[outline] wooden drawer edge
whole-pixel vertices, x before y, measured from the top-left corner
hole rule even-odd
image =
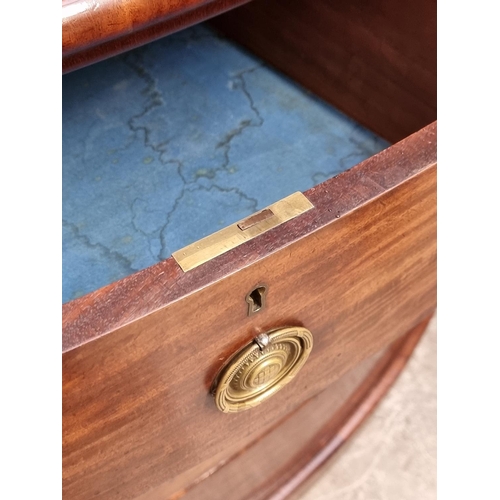
[[[305,192],[305,196],[313,203],[314,208],[302,216],[277,227],[185,274],[172,257],[73,301],[63,305],[62,318],[63,327],[62,344],[63,353],[103,336],[192,294],[268,256],[298,240],[338,220],[436,165],[437,123],[435,122],[420,131],[343,173]]]

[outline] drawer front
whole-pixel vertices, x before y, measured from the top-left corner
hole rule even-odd
[[[233,500],[303,499],[301,494],[310,488],[332,456],[350,437],[369,415],[377,403],[398,376],[426,328],[427,320],[382,351],[364,360],[323,391],[311,398],[262,437],[247,447],[207,477],[188,488],[186,493],[182,495],[183,500],[200,500],[226,498]],[[165,497],[159,488],[148,493],[140,500],[153,500]]]
[[[347,370],[412,328],[436,307],[436,123],[346,172],[304,193],[314,208],[185,273],[172,258],[63,306],[63,485],[66,498],[135,498],[163,485],[162,496],[175,492],[264,432],[285,415],[343,375]],[[225,414],[218,410],[210,393],[211,383],[225,361],[259,333],[286,326],[303,326],[311,332],[315,343],[307,361],[295,378],[263,404],[242,412]],[[248,317],[247,293],[263,282],[268,286],[265,308]]]

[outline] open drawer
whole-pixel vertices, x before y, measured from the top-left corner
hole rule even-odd
[[[256,2],[214,20],[217,28],[247,44],[258,57],[213,32],[213,27],[198,26],[64,77],[63,248],[63,486],[65,498],[177,498],[206,476],[352,370],[426,320],[436,306],[436,123],[431,123],[407,137],[410,129],[429,115],[429,104],[414,114],[416,103],[432,100],[413,83],[414,98],[407,107],[400,107],[401,92],[380,105],[365,97],[373,108],[365,117],[357,97],[361,87],[354,82],[352,99],[342,111],[352,110],[357,123],[273,69],[273,64],[333,103],[334,85],[322,92],[313,69],[320,54],[312,50],[308,64],[310,79],[297,77],[290,57],[281,57],[295,46],[271,23],[270,2]],[[259,336],[289,327],[313,335],[302,367],[272,395],[227,413],[215,397],[229,359]],[[272,8],[290,15],[290,30],[299,20],[298,2],[275,2]],[[268,384],[282,368],[271,364],[248,383],[256,387]],[[263,28],[253,37],[244,29],[245,19]],[[326,22],[320,8],[316,13],[318,26]],[[371,95],[382,96],[384,88]]]

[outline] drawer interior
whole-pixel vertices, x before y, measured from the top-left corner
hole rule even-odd
[[[63,76],[63,302],[67,302],[167,258],[175,251],[249,215],[297,191],[304,191],[346,170],[387,147],[389,143],[309,92],[258,58],[204,25],[198,25],[135,50]]]

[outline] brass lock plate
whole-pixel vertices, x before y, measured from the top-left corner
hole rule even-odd
[[[301,192],[296,192],[261,211],[243,220],[231,225],[177,251],[173,252],[172,256],[185,273],[218,256],[254,238],[267,231],[296,217],[313,208],[312,204]]]
[[[253,342],[237,352],[228,360],[215,379],[212,390],[217,408],[223,412],[227,413],[243,411],[258,405],[274,394],[291,381],[295,377],[306,361],[312,348],[313,340],[311,332],[303,327],[287,327],[271,331],[256,337]]]

